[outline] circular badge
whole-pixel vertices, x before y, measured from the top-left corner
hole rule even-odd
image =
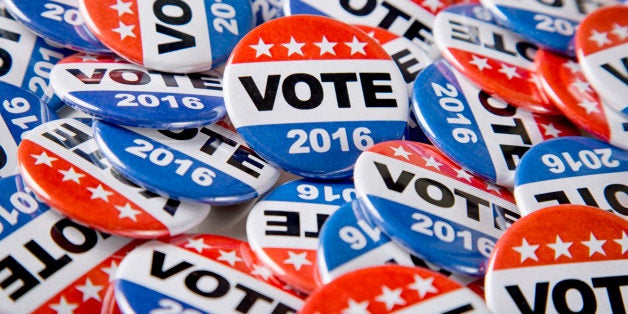
[[[405,82],[395,63],[379,44],[362,32],[344,23],[320,16],[301,15],[280,18],[263,24],[245,36],[235,49],[227,64],[224,76],[226,106],[231,120],[246,142],[259,154],[289,172],[306,177],[325,178],[342,178],[351,176],[354,163],[360,153],[375,143],[387,140],[401,138],[405,129],[409,108]]]
[[[17,151],[21,173],[24,177],[26,184],[32,188],[34,193],[50,206],[67,216],[81,223],[107,233],[138,238],[150,238],[180,234],[202,222],[209,212],[210,206],[197,203],[187,203],[163,197],[139,187],[124,177],[112,168],[100,152],[92,135],[92,127],[75,119],[62,119],[52,121],[35,128],[25,136]]]
[[[236,313],[294,313],[301,308],[303,300],[295,294],[284,289],[277,279],[272,276],[269,270],[260,264],[253,255],[248,244],[239,240],[213,235],[187,235],[173,238],[149,242],[137,248],[124,258],[115,276],[115,297],[122,313],[141,313],[174,311],[178,313]]]
[[[37,200],[34,194],[24,187],[19,176],[13,176],[0,180],[0,207],[2,214],[0,220],[0,245],[3,249],[0,255],[0,269],[8,276],[3,276],[0,297],[0,307],[4,313],[67,313],[73,311],[77,313],[96,313],[100,311],[105,293],[113,278],[117,266],[125,255],[141,242],[136,240],[100,233],[64,217]]]
[[[17,152],[18,146],[28,131],[34,129],[42,123],[41,118],[42,110],[46,107],[37,96],[20,88],[5,82],[0,82],[0,134],[3,134],[0,138],[0,178],[7,177],[18,173],[18,167]]]
[[[611,107],[628,117],[628,103],[625,97],[628,93],[628,79],[626,75],[626,69],[628,65],[628,7],[624,5],[618,5],[602,8],[587,16],[582,22],[576,34],[576,51],[579,62],[586,77],[601,98],[606,100]]]
[[[69,105],[92,116],[118,124],[142,127],[177,129],[200,126],[216,122],[226,115],[222,91],[222,83],[220,75],[214,71],[185,74],[176,74],[151,71],[137,65],[131,64],[117,57],[109,56],[97,56],[85,54],[76,54],[62,60],[54,66],[50,75],[51,84],[57,94]]]
[[[242,202],[259,196],[269,190],[278,179],[280,172],[243,144],[243,140],[235,133],[226,120],[218,123],[199,128],[186,129],[175,131],[138,128],[128,128],[100,121],[94,122],[94,136],[100,149],[116,170],[137,184],[149,190],[178,199],[204,202],[216,205],[224,205]]]
[[[365,25],[382,28],[408,39],[427,52],[431,59],[439,58],[440,53],[435,43],[432,33],[435,16],[444,8],[454,3],[454,0],[411,0],[377,1],[373,0],[361,1],[334,0],[328,1],[303,0],[284,0],[284,10],[287,15],[308,14],[328,16],[350,24]]]
[[[5,0],[5,5],[10,14],[32,31],[41,37],[63,46],[74,50],[92,53],[110,53],[110,50],[101,43],[88,28],[78,10],[78,0],[35,0],[31,1],[9,0]]]
[[[356,164],[354,176],[356,192],[364,211],[369,215],[374,224],[394,240],[412,253],[450,271],[475,276],[483,275],[494,244],[509,224],[518,217],[518,211],[511,193],[504,188],[500,188],[471,175],[448,159],[434,147],[430,145],[405,141],[391,141],[376,145],[361,155]]]
[[[367,33],[369,36],[377,41],[391,57],[401,72],[406,83],[410,97],[412,93],[413,88],[416,77],[425,67],[432,63],[432,59],[426,54],[426,52],[410,40],[406,38],[381,28],[362,25],[354,25],[359,29]]]
[[[521,213],[525,215],[549,206],[560,204],[579,204],[602,208],[628,220],[628,202],[626,202],[628,194],[628,152],[598,140],[584,137],[566,137],[545,142],[533,147],[522,159],[515,176],[515,185],[514,194]]]
[[[574,36],[579,25],[586,15],[605,5],[616,4],[618,0],[607,0],[590,2],[564,1],[550,2],[530,0],[519,1],[501,0],[481,0],[482,4],[492,12],[500,24],[541,47],[563,54],[575,56]]]
[[[534,145],[548,139],[569,135],[579,135],[578,130],[562,117],[535,115],[499,100],[470,83],[461,73],[456,70],[446,60],[442,59],[424,69],[417,79],[413,102],[413,109],[422,128],[433,143],[446,155],[463,167],[479,177],[502,186],[513,187],[515,170],[521,157]]]
[[[392,265],[361,269],[344,275],[317,291],[310,296],[300,312],[304,314],[315,313],[459,313],[469,312],[478,313],[490,313],[481,297],[468,289],[438,273],[423,268]]]
[[[299,179],[282,184],[273,190],[253,206],[249,213],[246,229],[247,237],[253,250],[263,263],[268,266],[277,277],[298,290],[309,293],[317,289],[316,252],[319,242],[320,231],[327,218],[341,206],[355,198],[355,192],[351,181],[316,181],[304,179]]]
[[[184,73],[205,71],[223,64],[239,40],[254,27],[250,1],[230,0],[205,0],[201,1],[177,0],[161,0],[146,2],[135,0],[124,1],[116,0],[78,0],[87,24],[107,47],[131,62],[149,68],[167,72]]]
[[[537,47],[533,44],[526,41],[508,29],[498,25],[490,12],[479,4],[459,4],[445,9],[435,20],[434,34],[436,42],[442,51],[444,57],[474,84],[489,93],[513,105],[534,113],[556,115],[560,112],[543,93],[533,61]]]
[[[545,91],[567,118],[584,130],[607,142],[624,149],[628,149],[628,115],[623,115],[608,105],[607,101],[601,99],[585,77],[579,64],[573,60],[542,49],[536,53],[535,62]]]
[[[558,205],[541,210],[519,220],[507,230],[497,244],[489,266],[486,278],[486,299],[489,309],[495,313],[535,312],[552,313],[621,313],[625,311],[625,301],[621,292],[625,286],[628,243],[628,222],[616,216],[598,209],[580,205]]]

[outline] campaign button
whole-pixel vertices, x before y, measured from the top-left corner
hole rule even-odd
[[[355,192],[352,182],[348,180],[334,181],[317,181],[306,179],[300,179],[285,183],[277,187],[256,203],[250,211],[247,220],[246,233],[252,249],[258,257],[278,278],[300,291],[308,293],[314,291],[318,286],[316,280],[318,274],[315,268],[316,262],[316,252],[319,242],[319,236],[321,228],[329,216],[341,206],[355,198]]]
[[[37,127],[42,123],[41,119],[42,109],[46,107],[39,98],[32,93],[5,82],[0,82],[0,100],[1,104],[0,109],[0,142],[0,178],[11,176],[18,173],[18,167],[17,152],[18,146],[27,132]]]
[[[218,121],[226,115],[222,90],[222,81],[220,75],[214,71],[185,74],[177,74],[154,71],[126,62],[118,57],[83,54],[75,54],[62,60],[54,66],[50,74],[51,84],[57,94],[69,105],[92,116],[117,124],[140,127],[176,129],[201,126]]]
[[[179,313],[266,313],[294,313],[301,308],[303,300],[293,292],[283,289],[278,280],[271,275],[270,271],[259,263],[246,242],[216,235],[199,234],[189,235],[149,242],[135,249],[123,259],[116,273],[114,285],[116,301],[123,313],[152,313],[172,311]]]
[[[363,25],[353,25],[363,31],[378,42],[391,57],[401,72],[406,83],[409,95],[411,97],[415,79],[418,74],[427,66],[432,63],[432,59],[426,54],[426,52],[410,40],[402,36],[393,33],[382,28]]]
[[[435,40],[445,58],[474,84],[489,93],[513,105],[537,114],[556,115],[561,113],[543,93],[534,64],[534,57],[537,47],[514,33],[509,29],[498,25],[489,10],[478,4],[460,4],[446,8],[435,19],[434,34]]]
[[[628,103],[625,98],[628,93],[628,80],[626,73],[628,66],[628,7],[624,5],[617,5],[602,8],[587,16],[582,22],[576,33],[576,53],[580,64],[585,75],[592,86],[603,99],[607,100],[610,106],[628,117]]]
[[[539,46],[565,55],[574,56],[575,52],[574,36],[579,25],[586,15],[606,5],[616,4],[618,0],[588,1],[562,1],[550,2],[531,0],[518,1],[506,0],[482,0],[481,3],[492,12],[500,24]]]
[[[255,25],[257,26],[263,23],[279,17],[283,16],[283,0],[251,0],[251,4],[254,20],[255,18]]]
[[[539,144],[531,149],[522,159],[515,175],[515,184],[514,195],[522,215],[526,215],[549,206],[560,204],[577,204],[598,207],[613,213],[628,220],[628,206],[626,199],[628,188],[626,177],[628,173],[628,152],[593,138],[579,137],[564,137]]]
[[[377,142],[402,138],[409,112],[408,99],[405,82],[395,63],[383,48],[365,33],[344,23],[320,16],[299,15],[280,18],[264,23],[245,36],[235,49],[227,64],[224,75],[225,101],[229,117],[238,131],[251,148],[267,160],[292,173],[306,177],[333,179],[350,177],[356,159],[361,152]]]
[[[286,15],[309,14],[327,16],[350,24],[365,25],[382,28],[408,39],[427,52],[431,59],[435,59],[441,56],[432,34],[435,16],[446,7],[454,3],[454,0],[398,0],[392,1],[388,0],[378,1],[374,0],[362,1],[330,0],[325,1],[315,0],[284,0],[284,10]]]
[[[177,199],[203,202],[215,205],[225,205],[243,202],[259,196],[269,190],[278,179],[280,171],[270,165],[245,145],[242,139],[230,126],[228,119],[217,123],[199,128],[193,128],[174,131],[124,127],[96,120],[93,125],[95,139],[101,151],[115,169],[130,180],[148,190]]]
[[[20,170],[25,182],[42,201],[72,219],[85,225],[107,233],[138,238],[152,238],[180,234],[197,225],[209,214],[210,206],[199,203],[188,203],[160,196],[137,186],[112,168],[99,149],[93,137],[91,126],[74,119],[61,119],[42,124],[28,133],[20,144],[17,153]]]
[[[531,147],[547,139],[570,135],[579,135],[579,131],[567,120],[559,116],[546,116],[536,115],[495,98],[472,84],[446,60],[442,59],[425,68],[417,78],[413,101],[413,108],[420,125],[432,142],[447,156],[473,174],[502,186],[513,187],[515,170],[520,159]]]
[[[614,215],[598,209],[582,205],[571,205],[566,204],[548,207],[522,218],[511,226],[498,242],[490,262],[486,278],[486,299],[489,309],[495,313],[540,313],[624,313],[626,308],[626,301],[621,292],[626,285],[626,265],[628,261],[628,222]]]
[[[91,53],[110,53],[111,51],[100,42],[88,28],[84,20],[82,15],[78,10],[78,0],[34,0],[30,1],[6,0],[5,5],[9,13],[25,26],[39,36],[70,49],[80,51]]]
[[[96,313],[100,311],[107,288],[112,281],[116,266],[126,254],[141,242],[136,240],[100,233],[62,216],[37,199],[35,195],[23,185],[20,175],[0,179],[0,208],[3,214],[0,219],[0,245],[3,249],[0,255],[0,269],[4,272],[0,295],[0,307],[3,313],[66,313],[73,311],[77,313]]]
[[[374,224],[395,241],[413,254],[450,271],[468,275],[479,276],[483,275],[494,244],[509,224],[518,218],[519,214],[512,195],[507,189],[496,186],[470,174],[447,158],[436,148],[427,144],[404,141],[391,141],[378,144],[362,154],[357,161],[354,176],[356,193],[361,205]]]
[[[87,24],[104,44],[118,54],[133,63],[149,68],[167,72],[186,73],[205,71],[223,64],[239,40],[255,26],[250,1],[230,0],[178,1],[166,0],[152,1],[148,2],[135,0],[125,2],[118,0],[78,0],[81,12],[84,16]]]
[[[468,289],[440,274],[424,268],[393,265],[387,265],[362,269],[343,275],[311,295],[306,301],[300,313],[306,314],[311,313],[450,313],[490,313],[481,297]]]
[[[550,52],[541,48],[536,54],[535,61],[545,92],[565,115],[572,122],[603,141],[628,150],[628,115],[623,115],[608,105],[607,101],[601,99],[584,75],[580,66],[576,61]]]

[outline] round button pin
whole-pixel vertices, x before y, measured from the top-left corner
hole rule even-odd
[[[117,57],[82,54],[75,54],[60,61],[52,70],[50,77],[51,84],[57,94],[69,105],[92,116],[114,123],[129,126],[174,129],[196,127],[216,122],[226,115],[222,90],[222,81],[220,75],[214,71],[185,74],[176,74],[152,71],[125,61]]]
[[[267,160],[287,171],[305,177],[332,179],[350,177],[356,159],[361,152],[377,142],[401,138],[405,129],[409,108],[405,82],[395,63],[380,45],[361,31],[341,22],[320,16],[300,15],[279,18],[263,24],[245,36],[235,49],[228,62],[224,73],[225,101],[228,113],[235,127],[251,148]]]
[[[87,24],[107,47],[131,62],[149,68],[167,72],[186,73],[205,71],[223,64],[239,40],[254,27],[251,5],[249,1],[227,0],[181,1],[162,0],[147,2],[132,0],[126,2],[118,0],[78,0]]]
[[[315,313],[457,313],[472,311],[474,313],[490,313],[481,297],[470,290],[438,273],[423,268],[392,265],[362,269],[343,275],[317,291],[309,297],[300,312],[304,314]]]
[[[448,159],[434,147],[426,144],[404,141],[391,141],[378,144],[362,154],[357,161],[354,176],[356,193],[363,211],[370,217],[371,221],[396,242],[413,254],[450,271],[462,274],[477,276],[483,275],[494,244],[504,231],[519,215],[512,194],[507,190],[486,182],[468,173]]]
[[[42,201],[76,221],[104,232],[122,236],[141,238],[152,238],[180,234],[197,225],[206,217],[210,209],[209,205],[197,203],[188,203],[163,197],[139,187],[114,170],[102,155],[93,139],[91,126],[74,119],[61,119],[42,124],[28,133],[20,144],[17,152],[20,168],[20,173],[24,176],[25,182]]]
[[[293,313],[301,308],[303,300],[293,292],[285,290],[267,268],[261,265],[253,255],[248,244],[242,241],[215,235],[200,234],[189,235],[149,242],[137,248],[124,258],[117,271],[114,284],[116,301],[123,313],[143,313],[176,310],[179,313],[236,313]]]
[[[308,293],[319,287],[317,283],[318,273],[315,268],[316,262],[316,252],[319,242],[320,231],[327,218],[331,215],[341,206],[355,198],[355,192],[351,181],[319,181],[300,179],[285,183],[277,187],[256,203],[250,211],[247,220],[246,233],[252,249],[261,261],[282,281],[300,291]]]
[[[436,18],[434,24],[434,37],[444,56],[450,63],[474,84],[488,93],[497,97],[513,105],[537,114],[556,115],[561,113],[543,93],[533,62],[537,47],[514,33],[509,29],[498,25],[490,12],[479,4],[459,4],[443,10]]]
[[[243,202],[259,196],[269,190],[278,179],[280,172],[262,159],[245,145],[229,124],[228,119],[205,127],[179,130],[175,131],[124,127],[100,121],[93,122],[94,136],[101,151],[115,169],[130,180],[143,187],[159,194],[182,200],[198,201],[215,205],[225,205]]]
[[[416,113],[419,124],[433,143],[447,156],[470,172],[486,180],[502,186],[513,187],[515,170],[520,159],[531,147],[545,140],[568,135],[579,135],[579,131],[564,118],[557,116],[545,116],[535,115],[497,99],[472,84],[445,60],[441,59],[423,70],[417,78],[413,101],[413,112]]]
[[[83,313],[96,313],[100,311],[107,288],[112,280],[117,266],[125,255],[142,241],[99,233],[62,216],[37,199],[23,184],[19,175],[0,179],[0,207],[5,214],[1,221],[0,245],[3,249],[0,258],[2,269],[8,276],[3,277],[2,286],[3,292],[0,296],[0,307],[4,313],[41,313],[48,312],[65,313],[73,311]]]
[[[628,104],[625,97],[628,93],[628,86],[626,76],[626,66],[628,58],[628,7],[624,5],[617,5],[602,8],[587,16],[582,22],[576,34],[576,51],[579,62],[586,77],[601,98],[607,101],[610,106],[628,117]]]
[[[486,299],[489,309],[495,313],[533,312],[558,313],[622,313],[625,309],[625,303],[620,291],[625,285],[628,242],[628,221],[599,209],[581,205],[568,205],[564,204],[545,208],[520,219],[507,230],[497,244],[486,277]]]
[[[531,149],[522,159],[515,175],[515,184],[514,195],[522,215],[526,215],[549,206],[560,204],[579,204],[602,208],[628,220],[628,205],[625,201],[628,194],[628,183],[626,179],[628,172],[628,152],[593,138],[577,137],[564,137],[539,144]]]
[[[42,110],[46,107],[37,96],[20,88],[5,82],[0,82],[0,132],[3,136],[0,139],[0,178],[10,176],[18,173],[18,167],[17,152],[18,146],[28,131],[33,129],[42,123],[41,118]]]
[[[5,5],[10,14],[36,34],[41,37],[63,46],[74,50],[92,53],[110,53],[111,51],[100,42],[88,28],[83,20],[83,16],[78,10],[78,0],[35,0],[31,1],[5,0]]]
[[[542,49],[536,53],[535,62],[545,91],[567,118],[584,130],[609,143],[628,150],[628,116],[620,113],[608,105],[606,101],[600,98],[584,75],[579,64],[573,60]]]
[[[393,33],[406,38],[428,53],[430,58],[435,59],[439,57],[440,53],[434,41],[432,33],[435,16],[442,10],[455,2],[451,0],[406,0],[384,1],[335,1],[295,0],[284,0],[284,10],[287,15],[307,14],[327,16],[351,24],[383,28]]]

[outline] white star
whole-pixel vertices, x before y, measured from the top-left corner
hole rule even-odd
[[[527,81],[532,83],[540,90],[542,90],[542,84],[540,79],[538,75],[532,73]]]
[[[271,55],[270,50],[274,45],[275,44],[267,44],[260,38],[257,45],[249,45],[252,49],[256,50],[256,58],[260,57],[261,55],[265,55],[271,57],[272,57],[272,53]]]
[[[99,198],[107,202],[108,202],[108,196],[109,196],[115,193],[105,190],[104,189],[100,183],[98,186],[94,188],[88,187],[87,188],[92,194],[90,198],[90,199],[94,199]]]
[[[209,248],[211,247],[203,242],[205,241],[201,238],[200,238],[196,240],[189,238],[187,238],[188,243],[184,245],[186,246],[183,246],[187,248],[192,248],[196,250],[198,253],[202,253],[203,250],[207,248]]]
[[[433,286],[434,277],[432,277],[425,279],[416,274],[414,276],[414,282],[407,287],[418,292],[420,298],[423,299],[427,293],[438,293],[438,289]]]
[[[392,156],[400,156],[406,159],[407,160],[409,160],[409,155],[413,155],[411,153],[404,150],[403,145],[402,147],[401,145],[397,148],[390,146],[388,147],[390,148],[394,151],[394,155]]]
[[[111,30],[114,32],[118,32],[120,36],[120,40],[124,40],[127,37],[134,37],[135,39],[136,35],[133,32],[133,27],[134,29],[135,25],[125,25],[123,22],[119,21],[119,27]]]
[[[352,42],[345,42],[345,46],[346,45],[351,48],[351,55],[354,55],[355,53],[359,53],[363,55],[366,55],[364,48],[367,44],[367,43],[359,41],[356,36],[353,36]]]
[[[311,265],[312,263],[308,260],[307,259],[307,252],[303,252],[299,254],[295,254],[295,253],[291,251],[287,251],[290,257],[282,262],[285,264],[292,264],[298,272],[304,264],[305,265]]]
[[[499,186],[492,184],[488,182],[486,182],[486,190],[489,191],[493,191],[499,194],[501,194],[501,188]]]
[[[266,282],[272,275],[272,271],[271,273],[270,269],[265,266],[257,265],[254,264],[253,266],[254,270],[250,272],[252,273],[250,274],[256,275],[262,277]]]
[[[615,23],[613,24],[613,28],[611,32],[612,33],[617,36],[620,40],[624,40],[627,36],[628,38],[628,26],[620,26],[619,24]]]
[[[625,231],[622,231],[622,238],[613,240],[615,242],[621,246],[622,248],[622,255],[626,253],[628,250],[628,237]]]
[[[593,112],[599,112],[598,107],[598,103],[596,102],[592,102],[585,99],[577,105],[585,109],[587,114],[589,114]]]
[[[380,40],[379,40],[374,36],[376,36],[375,31],[370,31],[372,32],[367,33],[368,36],[376,41],[376,42],[381,44]]]
[[[405,300],[401,298],[402,288],[394,289],[396,290],[390,290],[385,284],[382,288],[382,295],[377,296],[376,300],[382,303],[385,303],[387,310],[389,311],[396,305],[402,305],[407,304]]]
[[[590,85],[587,81],[583,81],[578,78],[576,78],[576,80],[569,85],[572,86],[580,91],[580,92],[585,93],[592,92]]]
[[[442,166],[442,163],[437,162],[433,157],[434,156],[430,156],[429,158],[422,157],[426,163],[425,167],[432,167],[440,171],[440,168],[438,167]]]
[[[576,62],[570,59],[569,61],[563,64],[563,66],[567,67],[572,73],[573,74],[577,73],[581,71],[580,65]]]
[[[117,0],[117,2],[115,5],[111,5],[110,8],[111,8],[118,11],[118,16],[121,16],[126,13],[133,14],[134,14],[132,10],[131,9],[132,2],[124,2],[120,0]]]
[[[233,267],[237,262],[242,262],[243,260],[237,256],[235,249],[229,252],[221,250],[219,250],[220,254],[220,255],[217,259],[217,260],[221,260],[226,262],[231,266]]]
[[[77,290],[81,291],[83,296],[81,301],[85,302],[92,298],[100,302],[102,301],[100,296],[99,293],[103,288],[103,286],[99,285],[93,285],[93,284],[89,278],[88,278],[83,286],[76,286]]]
[[[554,137],[554,138],[558,137],[560,133],[562,133],[563,132],[557,129],[553,126],[553,123],[551,123],[546,125],[544,124],[540,124],[540,125],[544,130],[544,135]]]
[[[602,47],[603,45],[611,43],[611,42],[607,37],[607,32],[599,32],[596,30],[592,30],[591,34],[592,34],[588,39],[595,42],[599,46],[597,47]]]
[[[491,67],[488,63],[488,58],[482,58],[475,56],[477,55],[472,55],[473,60],[471,61],[469,61],[469,63],[476,66],[481,73],[484,69],[492,69],[492,65]]]
[[[457,174],[456,178],[461,178],[467,181],[467,182],[471,182],[473,177],[472,175],[467,172],[462,168],[458,169],[460,170],[455,170]]]
[[[574,242],[563,242],[561,238],[557,234],[556,238],[556,242],[552,244],[548,244],[546,245],[555,251],[555,259],[557,259],[561,256],[564,255],[570,258],[572,258],[572,256],[569,250],[569,248],[572,244]]]
[[[101,271],[102,271],[108,275],[108,281],[111,282],[115,279],[114,278],[116,272],[118,268],[118,264],[114,261],[112,261],[110,266],[102,268]]]
[[[510,80],[514,77],[521,78],[521,76],[515,71],[517,70],[516,67],[510,67],[505,64],[502,63],[501,66],[500,70],[497,71],[504,74],[508,77],[509,81]]]
[[[520,263],[521,262],[522,263],[527,259],[529,258],[533,260],[538,261],[538,259],[535,253],[535,252],[539,246],[540,245],[532,245],[528,244],[526,239],[524,238],[522,242],[522,245],[518,247],[513,247],[513,251],[514,250],[520,253],[521,257]]]
[[[70,314],[74,313],[74,311],[78,306],[78,304],[72,303],[68,303],[66,299],[62,296],[59,303],[55,304],[51,304],[49,307],[56,311],[56,313],[61,314]]]
[[[289,56],[295,53],[300,55],[303,56],[302,47],[306,44],[304,43],[297,43],[294,38],[291,35],[290,42],[286,44],[281,45],[288,49],[288,56]]]
[[[43,154],[37,155],[31,154],[32,157],[36,159],[34,165],[44,164],[50,167],[52,167],[52,162],[57,160],[57,158],[51,157],[49,157],[45,151],[41,153]]]
[[[590,233],[590,237],[589,241],[581,241],[581,243],[589,248],[589,256],[591,256],[596,253],[599,253],[603,255],[607,255],[606,254],[602,246],[607,241],[605,240],[597,240],[593,234],[594,233]]]
[[[74,168],[72,167],[71,167],[67,170],[59,170],[60,173],[64,175],[62,179],[62,183],[63,182],[70,180],[74,181],[78,184],[80,184],[80,180],[78,180],[86,175],[75,172]]]
[[[422,6],[431,8],[430,9],[430,11],[435,12],[439,9],[438,8],[442,7],[444,5],[438,0],[424,0],[421,4]]]
[[[115,207],[120,213],[118,218],[122,219],[123,218],[128,218],[135,222],[137,222],[136,216],[141,213],[141,211],[133,209],[130,204],[130,203],[127,202],[124,206],[115,206]]]
[[[80,56],[80,58],[82,62],[93,61],[98,61],[98,57],[96,55],[88,54],[84,54]]]
[[[325,53],[329,53],[333,55],[337,55],[336,54],[334,50],[334,46],[338,43],[334,42],[329,42],[325,36],[323,36],[322,41],[314,44],[315,45],[319,47],[321,56],[325,54]]]
[[[370,313],[367,309],[369,303],[370,302],[366,301],[358,303],[354,300],[351,297],[348,301],[348,307],[342,310],[341,314],[366,314]]]

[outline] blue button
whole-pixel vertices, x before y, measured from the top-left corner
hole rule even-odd
[[[283,16],[283,0],[252,0],[251,5],[254,17],[257,25],[261,25],[263,23],[279,17]]]
[[[446,61],[442,59],[423,70],[416,79],[413,101],[413,109],[419,123],[430,139],[443,153],[472,173],[484,179],[499,185],[512,187],[516,167],[520,158],[534,145],[544,140],[562,136],[579,134],[576,128],[564,118],[556,116],[537,116],[495,98],[472,84]]]
[[[242,139],[224,122],[214,124],[199,128],[193,128],[174,131],[137,128],[128,128],[96,120],[94,124],[94,136],[103,153],[117,170],[136,183],[152,191],[178,199],[197,201],[218,205],[224,205],[242,202],[258,196],[269,190],[279,177],[279,170],[270,165],[244,144]]]
[[[92,53],[110,53],[110,50],[101,43],[92,33],[85,24],[82,16],[78,9],[78,0],[35,0],[31,1],[5,0],[6,8],[15,18],[39,36],[58,44],[74,50]]]
[[[573,204],[593,206],[612,212],[624,219],[628,219],[628,205],[625,201],[628,190],[628,152],[599,140],[591,138],[579,137],[565,137],[544,142],[535,146],[525,154],[515,174],[515,197],[522,214],[526,215],[546,207],[561,204]]]

